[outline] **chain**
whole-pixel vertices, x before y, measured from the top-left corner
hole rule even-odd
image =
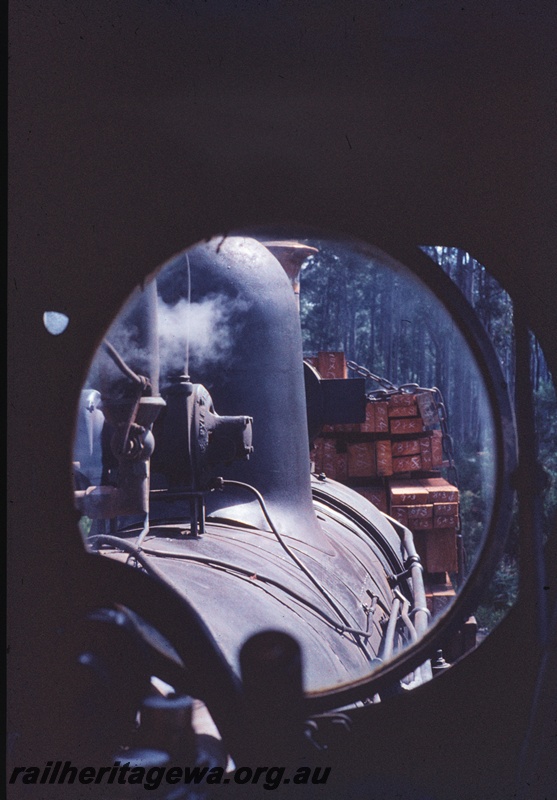
[[[386,393],[396,393],[399,391],[399,387],[389,381],[385,378],[376,375],[366,368],[353,361],[347,361],[346,364],[348,369],[354,372],[360,376],[374,381],[379,384]]]
[[[442,447],[448,461],[447,476],[450,482],[454,485],[458,487],[459,483],[458,472],[454,459],[454,444],[453,439],[449,432],[448,425],[448,416],[445,404],[441,392],[436,386],[433,390],[436,394],[436,403],[442,434]],[[458,507],[458,531],[457,535],[458,545],[458,563],[457,588],[461,587],[466,569],[466,564],[465,553],[463,547],[461,511],[459,502]]]
[[[449,431],[447,410],[441,391],[436,387],[422,387],[416,383],[407,383],[397,386],[386,379],[376,375],[367,369],[353,361],[347,361],[347,368],[360,376],[377,382],[381,388],[372,392],[367,395],[368,400],[384,400],[395,394],[405,393],[409,394],[428,393],[432,396],[439,422],[442,438],[442,450],[448,464],[447,469],[447,478],[454,486],[458,487],[459,482],[457,469],[454,457],[454,441]],[[464,552],[461,553],[462,543],[462,523],[459,503],[458,510],[458,535],[460,539],[458,580],[460,586],[466,568]]]
[[[383,377],[377,376],[365,367],[353,361],[346,361],[347,368],[358,375],[378,383],[381,389],[371,392],[367,396],[369,400],[376,400],[385,399],[392,395],[404,393],[409,394],[428,393],[432,395],[436,410],[442,435],[442,444],[443,452],[448,462],[447,472],[449,481],[458,487],[458,473],[454,458],[454,443],[448,427],[448,415],[441,391],[436,387],[423,387],[416,383],[406,383],[398,386]]]
[[[442,447],[449,463],[447,470],[449,479],[454,485],[458,486],[458,473],[454,458],[454,444],[453,439],[449,432],[448,423],[448,416],[443,398],[439,389],[435,387],[433,391],[437,393],[436,403],[442,435]]]

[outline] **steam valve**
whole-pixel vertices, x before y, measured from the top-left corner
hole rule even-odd
[[[253,451],[252,440],[252,418],[248,416],[221,416],[215,412],[211,396],[203,385],[191,383],[186,375],[177,378],[166,394],[167,407],[156,432],[157,446],[157,462],[166,473],[171,486],[188,488],[193,491],[207,490],[215,473],[214,467],[237,460],[247,460]]]

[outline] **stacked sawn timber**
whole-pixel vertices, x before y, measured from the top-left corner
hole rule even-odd
[[[380,509],[413,531],[416,546],[426,572],[440,576],[458,571],[457,546],[457,532],[459,525],[459,490],[440,475],[443,462],[442,439],[437,410],[431,392],[392,393],[387,398],[367,401],[365,422],[347,425],[324,426],[320,436],[315,441],[312,455],[316,472],[351,486]],[[342,352],[321,352],[311,361],[322,378],[347,378],[346,361]]]

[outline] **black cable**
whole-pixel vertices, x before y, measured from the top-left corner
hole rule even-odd
[[[168,579],[165,574],[152,565],[142,554],[142,550],[124,540],[116,536],[102,534],[89,537],[87,541],[93,544],[98,545],[106,544],[129,553],[134,556],[139,563],[143,566],[148,573],[167,584],[168,584]],[[176,587],[171,587],[176,591]]]
[[[223,480],[223,485],[235,486],[246,489],[252,492],[257,498],[265,518],[277,540],[287,554],[298,566],[316,587],[335,611],[343,622],[344,626],[349,627],[349,623],[342,612],[326,590],[324,589],[311,572],[295,554],[285,542],[272,521],[268,511],[263,497],[257,489],[249,484],[237,481],[229,480]]]
[[[231,563],[205,556],[173,551],[162,551],[144,547],[140,549],[136,546],[119,537],[107,535],[92,536],[88,541],[101,545],[106,544],[125,551],[132,555],[146,570],[159,577],[165,575],[159,571],[154,569],[148,559],[144,558],[143,554],[153,555],[158,557],[179,558],[240,573],[250,577],[254,572]],[[257,579],[275,586],[291,596],[299,602],[312,610],[339,632],[369,638],[373,633],[366,632],[340,625],[317,606],[280,582],[257,572]]]

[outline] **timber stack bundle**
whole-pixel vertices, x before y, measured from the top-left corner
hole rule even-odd
[[[314,443],[312,454],[315,472],[346,484],[364,496],[380,509],[411,530],[425,570],[440,586],[446,586],[450,597],[452,593],[448,573],[458,573],[457,534],[459,527],[459,493],[457,488],[442,477],[441,468],[448,465],[443,459],[443,446],[439,415],[432,391],[419,391],[415,394],[398,392],[367,401],[365,421],[359,424],[325,425]],[[348,378],[344,352],[321,352],[310,361],[322,378],[344,379]],[[443,603],[441,591],[439,598],[432,611],[439,611]]]

